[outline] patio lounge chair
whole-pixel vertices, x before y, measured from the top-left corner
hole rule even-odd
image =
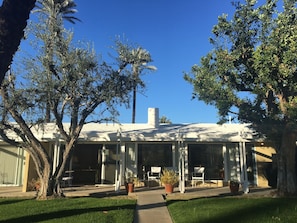
[[[150,182],[151,180],[156,181],[160,184],[161,168],[162,167],[151,167],[151,169],[152,170],[148,171],[147,175],[148,179],[148,186],[150,186]]]
[[[69,171],[65,171],[65,174],[62,178],[62,187],[66,187],[67,184],[69,188],[71,185],[72,187],[73,173],[75,171],[70,170]]]
[[[194,167],[194,170],[192,174],[192,183],[191,181],[192,187],[195,185],[195,187],[197,182],[202,182],[203,185],[204,183],[204,173],[205,167]]]

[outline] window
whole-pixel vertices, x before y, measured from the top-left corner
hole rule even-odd
[[[222,145],[218,144],[190,144],[188,145],[189,151],[189,173],[192,173],[195,166],[204,166],[205,168],[205,179],[222,179],[224,178],[223,171],[224,164],[223,162],[223,158]]]
[[[138,176],[142,176],[145,172],[149,171],[150,167],[153,166],[168,167],[172,167],[172,144],[155,144],[151,143],[153,144],[139,144],[138,147]]]

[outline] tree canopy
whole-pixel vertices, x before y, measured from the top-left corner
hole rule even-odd
[[[130,49],[127,48],[122,50],[121,60],[126,62],[127,63],[131,64],[131,71],[133,79],[132,101],[132,123],[135,123],[136,117],[136,96],[138,88],[140,89],[144,89],[146,85],[140,76],[146,71],[154,71],[158,69],[154,66],[148,64],[152,62],[153,62],[151,55],[146,49],[144,49],[140,46],[130,46]]]
[[[279,1],[275,0],[260,1],[250,0],[245,0],[244,3],[234,2],[235,11],[233,16],[230,20],[228,15],[224,14],[218,18],[218,24],[213,27],[210,42],[214,47],[206,56],[202,57],[199,65],[194,65],[190,74],[185,74],[185,79],[194,86],[193,97],[216,106],[221,117],[220,122],[225,122],[229,116],[236,116],[239,121],[253,123],[255,128],[269,138],[273,140],[278,151],[278,188],[281,194],[296,194],[295,155],[295,144],[297,137],[297,62],[297,18],[296,1],[292,0]]]
[[[0,135],[6,142],[27,149],[35,164],[37,173],[42,185],[37,198],[47,198],[47,196],[63,196],[60,184],[63,173],[71,152],[75,147],[84,124],[91,122],[100,122],[113,119],[117,114],[116,106],[120,103],[128,103],[133,85],[133,78],[131,72],[127,70],[127,66],[132,63],[123,59],[130,55],[124,56],[132,47],[116,41],[116,51],[117,55],[113,64],[109,64],[102,60],[99,60],[96,53],[89,43],[73,43],[73,33],[63,27],[63,20],[61,16],[57,16],[55,20],[48,22],[48,14],[41,14],[35,27],[30,30],[35,38],[37,53],[24,60],[23,68],[19,74],[17,69],[12,69],[0,89],[1,100],[0,109]],[[34,134],[33,128],[43,131],[47,125],[54,125],[57,130],[56,135],[63,141],[64,145],[62,158],[55,168],[53,166],[53,158],[49,151]],[[48,107],[53,117],[52,123],[48,123],[45,115]],[[54,4],[60,4],[62,1],[53,1]],[[18,136],[17,141],[14,135]],[[64,2],[73,2],[65,0]],[[56,27],[51,29],[48,27]]]

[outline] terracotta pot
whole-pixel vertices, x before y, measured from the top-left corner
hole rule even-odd
[[[232,194],[237,194],[239,191],[239,183],[230,183],[229,187]]]
[[[134,192],[134,184],[132,183],[128,183],[127,186],[127,192],[130,193]]]
[[[166,194],[173,193],[174,187],[174,185],[169,184],[165,184],[165,190]]]
[[[39,185],[41,184],[35,184],[35,190],[38,191],[39,191],[41,186]]]

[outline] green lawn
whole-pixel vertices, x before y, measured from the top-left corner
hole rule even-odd
[[[40,222],[61,222],[65,223],[70,222],[72,223],[77,222],[81,223],[85,222],[89,223],[93,222],[108,223],[129,223],[133,222],[134,211],[137,200],[119,199],[93,198],[88,197],[84,198],[70,198],[39,201],[32,199],[22,199],[0,198],[0,222],[11,223]]]
[[[203,198],[184,201],[180,200],[170,200],[167,202],[168,208],[174,223],[232,223],[272,223],[276,222],[289,223],[297,222],[297,198],[244,198]]]

